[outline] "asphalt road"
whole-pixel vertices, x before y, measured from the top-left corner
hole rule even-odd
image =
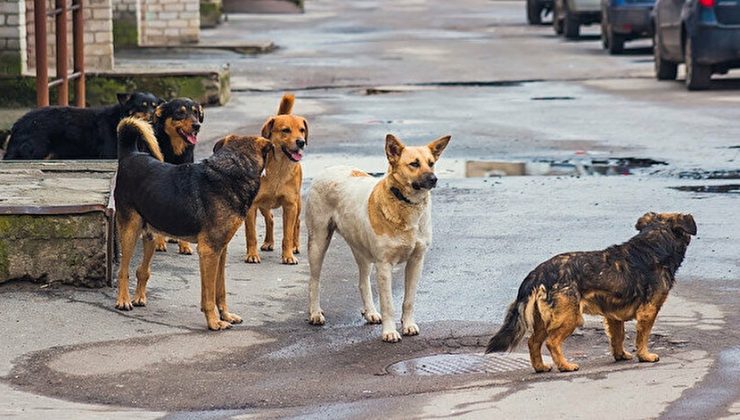
[[[308,267],[302,255],[298,266],[280,266],[278,253],[263,253],[262,265],[243,264],[244,235],[241,231],[231,243],[227,271],[230,306],[246,323],[224,333],[207,333],[199,308],[198,258],[168,253],[155,256],[148,307],[125,313],[113,309],[115,289],[88,290],[17,283],[0,287],[0,321],[5,326],[0,346],[0,414],[65,417],[292,417],[355,417],[362,418],[466,416],[621,418],[722,418],[740,414],[740,356],[738,288],[740,283],[738,195],[737,189],[740,83],[733,72],[719,79],[709,92],[688,93],[680,82],[653,81],[648,40],[628,44],[628,54],[613,58],[602,52],[595,27],[585,29],[586,39],[569,43],[553,36],[551,27],[526,27],[522,2],[467,0],[456,2],[308,1],[305,16],[230,16],[228,24],[203,33],[206,39],[272,40],[281,48],[264,56],[242,56],[225,52],[170,52],[166,60],[230,61],[234,94],[228,106],[208,109],[197,155],[205,158],[216,139],[230,132],[255,133],[276,107],[284,89],[296,91],[295,112],[308,117],[311,135],[304,167],[306,188],[317,171],[330,164],[353,164],[372,172],[384,171],[383,138],[388,131],[415,145],[448,133],[454,137],[438,166],[442,180],[433,194],[434,244],[428,254],[416,305],[421,334],[394,345],[379,342],[380,327],[363,324],[355,268],[348,247],[337,237],[329,250],[322,281],[322,302],[328,325],[318,328],[306,324]],[[524,347],[503,359],[480,357],[485,342],[497,327],[521,280],[536,264],[559,252],[599,249],[630,238],[636,218],[648,210],[691,212],[700,228],[678,276],[678,283],[657,321],[651,344],[661,356],[659,364],[612,363],[600,322],[593,318],[567,342],[566,351],[583,367],[578,373],[533,375],[527,366]],[[576,162],[630,157],[665,162],[621,176],[537,176],[465,178],[467,161]],[[673,187],[708,187],[730,190],[725,193],[681,191]],[[402,269],[396,272],[395,297],[400,311]],[[144,65],[151,57],[130,57],[122,66]],[[693,179],[714,171],[735,179]],[[449,374],[427,375],[424,366],[435,366]]]

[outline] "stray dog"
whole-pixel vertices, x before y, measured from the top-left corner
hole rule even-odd
[[[122,252],[118,280],[118,294],[115,307],[121,310],[130,310],[135,306],[146,306],[146,285],[150,275],[150,267],[155,248],[153,232],[197,243],[201,276],[201,309],[205,314],[208,329],[221,330],[243,321],[240,317],[228,311],[226,302],[225,273],[227,245],[244,220],[247,211],[259,189],[260,176],[272,146],[269,140],[259,137],[243,137],[231,136],[217,142],[212,156],[200,162],[186,165],[175,165],[160,161],[162,157],[151,126],[146,122],[126,117],[119,125],[119,163],[114,194],[116,209],[116,220]],[[136,271],[137,283],[133,301],[129,298],[128,272],[137,239],[143,231],[143,261]],[[154,156],[137,150],[137,143],[146,144]]]
[[[309,298],[309,323],[323,326],[325,318],[319,302],[319,283],[322,264],[333,233],[338,232],[350,246],[359,269],[359,287],[364,307],[362,313],[367,322],[373,324],[382,323],[382,340],[388,342],[397,342],[402,338],[396,329],[392,295],[392,267],[405,261],[405,289],[401,321],[403,335],[418,335],[419,331],[413,312],[414,300],[426,250],[430,246],[432,237],[430,191],[437,183],[434,166],[450,140],[450,136],[441,137],[425,146],[407,147],[393,135],[387,134],[385,148],[389,165],[388,174],[378,182],[366,173],[349,167],[334,167],[328,169],[314,180],[309,192],[306,213],[308,232],[308,247],[310,271]],[[369,280],[371,264],[375,264],[381,313],[376,312]]]
[[[561,343],[583,322],[582,313],[603,316],[613,356],[616,361],[632,359],[632,355],[624,350],[624,321],[637,319],[636,349],[639,362],[658,362],[659,356],[648,351],[648,338],[657,315],[675,281],[675,274],[683,260],[692,235],[696,235],[697,229],[694,219],[690,214],[670,213],[657,214],[650,212],[640,217],[635,226],[639,233],[623,244],[612,246],[602,251],[565,253],[554,257],[535,268],[524,280],[519,289],[516,301],[511,304],[502,327],[488,343],[486,353],[510,350],[519,343],[528,329],[534,329],[528,343],[531,362],[535,372],[546,372],[552,368],[542,361],[541,346],[545,343],[559,371],[576,371],[580,366],[567,361],[561,350]]]
[[[24,115],[13,125],[4,160],[80,159],[116,159],[117,152],[116,128],[123,117],[135,117],[147,120],[151,118],[157,106],[163,101],[151,93],[143,92],[135,92],[131,94],[117,94],[118,104],[112,106],[92,108],[62,107],[46,107],[33,110]]]
[[[290,115],[295,99],[293,94],[285,94],[280,103],[277,115],[269,118],[264,124],[261,132],[262,136],[271,140],[274,146],[274,155],[268,161],[258,194],[247,215],[245,226],[247,241],[246,263],[261,263],[257,248],[256,215],[258,208],[264,218],[266,226],[266,236],[260,250],[271,252],[274,248],[274,227],[272,209],[282,207],[283,225],[282,264],[297,264],[298,260],[294,256],[299,250],[302,172],[300,161],[303,156],[303,150],[308,140],[308,126],[305,117]]]
[[[166,102],[158,106],[153,116],[153,129],[165,162],[176,164],[194,163],[194,149],[199,131],[204,118],[204,112],[202,106],[188,98],[178,98]],[[155,251],[167,252],[166,238],[158,234],[155,238]],[[178,250],[179,254],[192,255],[192,250],[188,241],[178,241]]]

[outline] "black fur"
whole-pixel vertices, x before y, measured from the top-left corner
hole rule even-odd
[[[9,160],[73,159],[115,159],[117,146],[116,128],[122,118],[134,115],[149,118],[153,115],[155,108],[163,101],[152,94],[147,92],[135,92],[131,94],[118,94],[119,103],[111,106],[91,108],[63,107],[48,107],[32,110],[19,119],[13,126],[4,159]]]
[[[158,142],[166,163],[167,162],[177,164],[194,162],[194,145],[188,142],[177,133],[172,137],[166,132],[167,124],[182,124],[187,126],[188,131],[197,136],[204,118],[204,113],[201,105],[188,98],[176,98],[160,105],[155,112],[152,125]],[[180,142],[185,145],[180,154],[176,153],[175,142]]]

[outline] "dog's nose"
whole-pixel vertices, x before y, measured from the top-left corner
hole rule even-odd
[[[426,177],[426,181],[428,185],[432,188],[436,187],[436,186],[438,179],[435,174],[428,174]]]
[[[300,139],[300,138],[296,140],[296,144],[298,148],[302,148],[304,147],[306,143],[304,139]]]
[[[201,127],[200,123],[196,122],[195,121],[192,125],[192,129],[195,131],[199,131],[200,127]]]

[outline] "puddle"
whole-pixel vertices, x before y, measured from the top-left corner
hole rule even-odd
[[[634,174],[657,165],[664,165],[668,163],[651,159],[629,158],[602,158],[598,159],[585,157],[577,157],[572,159],[562,160],[509,161],[466,161],[465,177],[517,176],[567,176],[600,175],[609,176]]]
[[[528,354],[509,353],[507,354],[492,354],[488,355],[468,354],[443,354],[416,358],[395,363],[385,368],[389,374],[401,376],[409,376],[413,375],[422,376],[447,375],[479,373],[498,373],[514,371],[531,368]]]
[[[569,96],[541,96],[537,97],[533,97],[529,99],[539,101],[545,101],[566,100],[575,100],[575,97]]]
[[[740,170],[719,170],[711,171],[701,170],[697,169],[697,170],[686,171],[682,171],[678,173],[678,178],[689,179],[718,179],[731,180],[740,179]]]
[[[679,191],[691,192],[704,193],[715,193],[724,194],[728,193],[733,194],[740,194],[740,184],[729,184],[725,185],[706,185],[684,186],[668,187]]]

